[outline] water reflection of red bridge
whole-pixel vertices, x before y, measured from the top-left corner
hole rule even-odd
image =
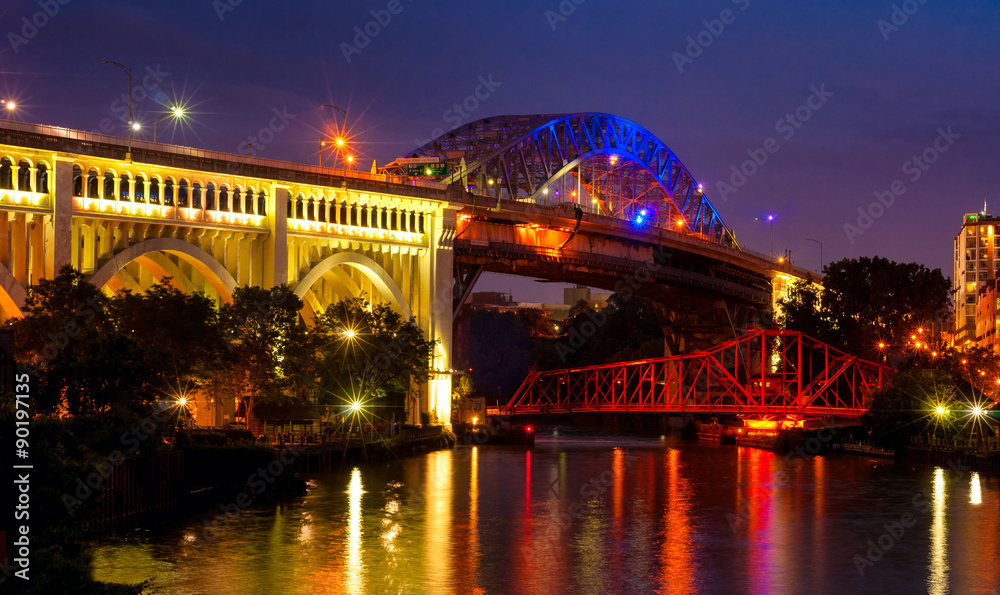
[[[499,408],[500,413],[514,415],[593,413],[702,413],[759,416],[860,416],[867,410],[872,393],[886,382],[891,368],[847,354],[798,332],[777,330],[756,330],[707,350],[693,354],[579,368],[530,373],[507,405]]]

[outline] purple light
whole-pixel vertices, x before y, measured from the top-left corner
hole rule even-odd
[[[773,221],[775,217],[773,216],[775,215],[768,215],[768,221]]]

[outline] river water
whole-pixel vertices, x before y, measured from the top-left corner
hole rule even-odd
[[[679,440],[672,437],[646,438],[569,434],[566,428],[540,428],[535,447],[462,447],[377,466],[352,468],[311,478],[308,496],[281,504],[248,508],[227,524],[219,512],[192,516],[175,528],[95,546],[95,578],[119,583],[153,579],[154,592],[183,594],[538,593],[907,593],[1000,595],[1000,483],[997,478],[946,467],[908,466],[851,455],[782,457],[760,449]],[[205,529],[214,520],[220,530]]]

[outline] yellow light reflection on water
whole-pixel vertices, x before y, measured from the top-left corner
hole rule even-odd
[[[947,526],[946,511],[946,498],[944,469],[939,467],[934,471],[932,509],[932,518],[930,534],[930,540],[928,584],[928,595],[943,595],[949,592],[948,575]]]
[[[970,504],[982,504],[982,498],[979,472],[973,472],[970,481]]]
[[[346,587],[348,592],[360,594],[364,592],[364,568],[361,548],[362,522],[361,498],[364,492],[362,484],[360,468],[355,467],[352,471],[350,483],[347,492],[349,499],[348,533],[346,553]]]
[[[424,571],[430,593],[453,593],[452,579],[452,520],[453,516],[452,503],[453,490],[452,451],[446,450],[428,454],[426,462],[426,521]]]
[[[470,484],[469,493],[470,504],[469,519],[470,532],[469,537],[469,551],[473,564],[478,564],[479,558],[478,528],[479,524],[478,505],[479,505],[478,486],[478,446],[473,446],[471,450]]]

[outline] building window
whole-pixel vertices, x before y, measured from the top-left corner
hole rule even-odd
[[[976,273],[972,272],[967,272],[966,275],[966,281],[969,282],[975,282],[976,280]]]
[[[979,281],[987,281],[988,279],[988,273],[984,271],[980,271],[979,274]]]
[[[975,300],[976,298],[975,294],[967,294],[966,297],[966,303],[969,304],[975,304]]]

